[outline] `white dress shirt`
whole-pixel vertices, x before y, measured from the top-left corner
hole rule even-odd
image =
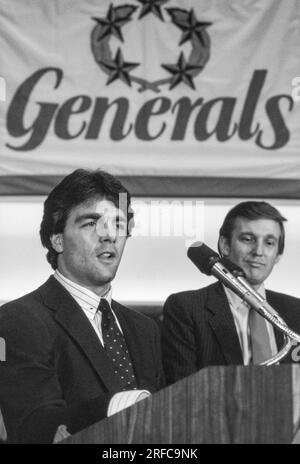
[[[100,321],[100,325],[95,323],[95,317],[101,298],[105,298],[108,303],[114,316],[119,329],[122,332],[121,328],[117,319],[111,307],[112,295],[111,285],[105,295],[99,296],[90,290],[72,281],[64,276],[56,269],[54,276],[61,284],[68,291],[78,304],[81,308],[95,331],[102,345],[104,345],[101,327],[101,322],[102,314],[103,313],[99,312],[98,317]]]
[[[250,336],[248,323],[249,311],[249,305],[245,302],[237,295],[231,290],[223,285],[225,291],[234,320],[242,351],[244,365],[249,365],[252,357],[251,348]],[[272,356],[278,352],[273,326],[265,319],[271,347]],[[265,299],[265,289],[263,285],[257,290]]]
[[[72,281],[64,276],[56,269],[54,276],[60,283],[70,294],[75,300],[83,311],[97,335],[103,347],[104,345],[101,326],[95,322],[95,317],[101,298],[105,298],[111,307],[112,295],[111,285],[106,294],[99,296],[90,290]],[[107,415],[109,416],[116,413],[147,397],[150,396],[150,392],[146,390],[130,390],[124,391],[115,394],[110,401],[108,408]],[[116,320],[117,325],[122,333],[122,330],[116,316],[111,308],[111,310]],[[97,317],[101,316],[101,312]]]

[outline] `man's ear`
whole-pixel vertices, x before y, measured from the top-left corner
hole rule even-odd
[[[51,243],[54,250],[58,253],[62,253],[63,251],[63,234],[61,233],[57,234],[53,234],[50,238]]]
[[[229,241],[225,236],[221,235],[219,238],[219,244],[218,242],[219,248],[219,249],[221,256],[227,257],[228,256],[230,252],[230,248]]]

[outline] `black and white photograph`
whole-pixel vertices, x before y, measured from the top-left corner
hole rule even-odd
[[[98,445],[97,460],[137,461],[144,458],[199,460],[202,444],[300,444],[300,0],[0,0],[0,445],[63,445]]]

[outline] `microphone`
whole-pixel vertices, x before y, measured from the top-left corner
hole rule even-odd
[[[220,260],[225,267],[238,279],[244,280],[246,283],[246,276],[242,268],[232,262],[229,258],[222,256],[220,259]]]
[[[239,266],[235,264],[226,257],[222,257],[221,260],[222,264],[234,275],[237,279],[258,301],[263,304],[263,305],[272,315],[277,316],[278,314],[274,309],[261,294],[256,291],[249,283],[246,279],[246,276],[244,272]]]
[[[214,251],[202,242],[194,242],[189,248],[187,254],[191,260],[201,272],[207,275],[213,275],[219,280],[226,286],[232,290],[242,298],[244,299],[244,295],[247,291],[232,273],[222,264],[220,256]]]
[[[187,254],[189,258],[201,272],[207,275],[212,275],[212,269],[215,264],[221,260],[220,256],[210,248],[202,242],[198,241],[193,243],[188,249]]]
[[[187,252],[188,256],[198,269],[205,274],[214,276],[239,296],[253,308],[276,327],[280,329],[284,334],[286,338],[286,343],[279,353],[272,359],[272,363],[276,362],[283,358],[288,353],[295,341],[300,344],[300,336],[289,328],[285,322],[260,294],[254,290],[245,278],[243,270],[226,258],[221,258],[218,254],[201,242],[194,242],[189,248]]]
[[[222,258],[214,251],[207,246],[202,242],[194,242],[189,248],[187,254],[191,260],[201,272],[207,275],[212,275],[222,282],[227,287],[237,294],[240,298],[248,303],[255,310],[265,317],[267,317],[267,311],[271,312],[272,316],[277,316],[276,312],[259,293],[253,289],[244,277],[245,275],[242,269],[226,258]]]

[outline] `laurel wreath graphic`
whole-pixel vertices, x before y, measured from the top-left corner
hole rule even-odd
[[[91,17],[96,23],[91,33],[91,47],[95,60],[103,72],[108,75],[107,85],[119,79],[130,86],[132,82],[138,84],[138,92],[149,90],[157,93],[161,92],[161,86],[168,85],[170,90],[182,82],[191,88],[196,89],[193,80],[204,68],[210,57],[210,39],[206,30],[212,23],[198,21],[193,9],[188,10],[180,8],[162,7],[171,0],[136,0],[142,5],[125,4],[115,8],[111,3],[105,17]],[[138,9],[140,13],[136,20],[142,20],[147,14],[153,14],[159,20],[166,24],[165,17],[170,18],[169,22],[181,30],[181,36],[178,46],[182,45],[186,42],[191,42],[191,50],[187,60],[181,50],[177,63],[173,64],[161,64],[162,68],[172,76],[153,81],[133,75],[132,71],[140,64],[125,61],[120,47],[114,57],[110,44],[112,36],[124,43],[122,30],[127,23],[131,21],[134,14]]]

